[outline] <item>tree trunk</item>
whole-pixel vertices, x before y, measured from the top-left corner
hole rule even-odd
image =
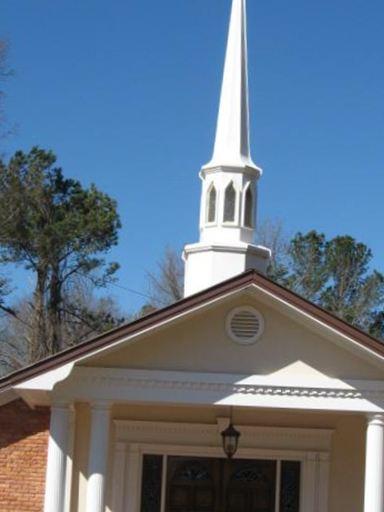
[[[54,266],[50,279],[48,303],[48,329],[49,337],[51,341],[52,353],[55,353],[63,349],[62,336],[62,314],[61,310],[62,302],[62,283],[59,276],[59,268]]]
[[[47,272],[45,268],[39,268],[37,271],[37,278],[36,287],[34,293],[34,302],[33,307],[34,307],[32,323],[32,330],[30,339],[31,341],[29,348],[29,358],[30,362],[36,361],[50,354],[51,352],[51,347],[48,337],[47,339],[45,311],[45,292],[47,277]]]

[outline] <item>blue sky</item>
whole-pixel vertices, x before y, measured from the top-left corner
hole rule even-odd
[[[35,144],[55,150],[66,175],[76,177],[85,184],[94,183],[117,200],[123,224],[119,245],[111,256],[121,263],[120,285],[146,292],[146,271],[154,268],[166,244],[179,248],[198,239],[199,168],[211,158],[231,0],[34,0],[2,0],[0,7],[0,36],[10,40],[10,61],[16,75],[7,85],[6,112],[10,122],[17,125],[16,135],[1,144],[7,155],[20,148],[26,150]],[[384,180],[384,49],[382,35],[384,8],[383,0],[321,0],[248,0],[249,64],[250,69],[252,146],[253,158],[265,171],[260,183],[259,217],[281,219],[289,232],[315,228],[330,236],[347,233],[366,243],[374,251],[376,267],[384,272],[383,200]],[[126,310],[137,308],[143,299],[119,288],[110,288]],[[28,282],[19,284],[19,293],[32,285]]]

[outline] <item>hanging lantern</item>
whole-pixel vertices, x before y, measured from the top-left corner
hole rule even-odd
[[[221,432],[223,447],[223,449],[228,458],[230,459],[234,456],[238,449],[239,439],[241,435],[235,428],[231,422],[230,424],[225,430]]]

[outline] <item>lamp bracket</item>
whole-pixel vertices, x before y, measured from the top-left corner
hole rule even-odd
[[[216,420],[219,434],[220,434],[226,429],[229,427],[231,421],[229,417],[217,417]]]

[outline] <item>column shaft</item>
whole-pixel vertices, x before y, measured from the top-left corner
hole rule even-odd
[[[109,404],[101,403],[92,404],[91,421],[91,433],[88,472],[87,497],[87,512],[104,512],[105,508],[105,493],[107,464],[109,437],[109,424],[110,420],[109,411]]]
[[[67,456],[69,432],[70,409],[67,405],[51,406],[50,438],[49,436],[46,478],[45,495],[44,512],[64,512],[65,494],[66,460]]]
[[[364,512],[384,512],[384,415],[379,414],[369,417],[366,436],[366,456],[365,479],[365,487]]]

